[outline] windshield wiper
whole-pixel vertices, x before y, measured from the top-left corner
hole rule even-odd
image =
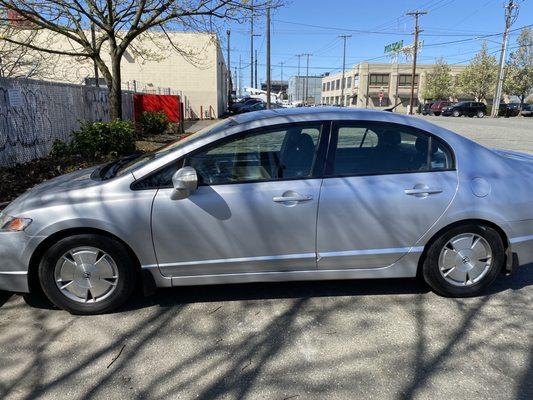
[[[134,153],[134,154],[112,161],[106,164],[95,170],[91,176],[94,179],[105,180],[113,178],[121,167],[126,164],[130,162],[134,159],[139,157],[142,154],[138,153]]]

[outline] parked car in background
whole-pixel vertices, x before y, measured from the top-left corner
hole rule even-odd
[[[439,101],[437,101],[433,103],[430,109],[430,113],[436,116],[437,116],[441,115],[443,108],[451,105],[451,102],[443,100]]]
[[[146,288],[258,282],[422,277],[435,292],[446,296],[461,297],[481,294],[504,272],[533,261],[533,156],[524,153],[492,150],[420,118],[385,112],[344,108],[297,108],[265,111],[230,117],[157,151],[79,171],[44,182],[16,199],[0,215],[0,290],[25,292],[42,290],[55,305],[76,314],[95,314],[113,311],[127,300],[140,279]],[[456,303],[441,301],[451,307]]]
[[[509,117],[515,117],[519,115],[520,115],[520,109],[521,111],[520,104],[518,103],[500,103],[498,111],[498,115],[500,116]]]
[[[249,105],[245,105],[241,107],[237,110],[236,114],[240,114],[254,111],[258,111],[265,110],[266,108],[266,103],[264,102],[259,102]],[[271,109],[284,108],[279,104],[275,103],[271,103]]]
[[[426,102],[428,103],[423,104],[421,108],[420,113],[423,115],[431,115],[431,106],[435,103],[431,102]]]
[[[466,116],[471,117],[475,116],[479,118],[483,118],[487,113],[487,108],[485,104],[480,102],[462,101],[446,107],[442,111],[442,115],[447,116],[455,116],[453,117]]]
[[[521,115],[525,117],[532,117],[533,115],[533,104],[528,104],[524,105],[521,111]]]
[[[245,98],[247,99],[243,99],[239,102],[234,103],[230,108],[230,112],[234,113],[238,113],[241,107],[250,106],[257,103],[261,103],[262,101],[261,99],[257,98]]]

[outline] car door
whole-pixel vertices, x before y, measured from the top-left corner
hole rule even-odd
[[[322,123],[307,123],[276,126],[243,133],[207,146],[194,152],[183,160],[183,165],[195,167],[199,180],[199,186],[188,198],[176,201],[171,198],[173,189],[169,187],[160,189],[153,200],[152,227],[154,247],[161,273],[166,276],[177,277],[181,276],[281,272],[304,270],[316,270],[315,236],[316,232],[316,219],[321,179],[315,177],[315,170],[320,162],[316,156],[322,129]]]
[[[416,245],[417,241],[439,218],[453,199],[458,183],[452,152],[444,143],[424,132],[402,125],[379,122],[341,122],[332,127],[332,138],[328,152],[326,175],[322,185],[317,227],[317,247],[318,269],[334,269],[377,268],[391,265]]]

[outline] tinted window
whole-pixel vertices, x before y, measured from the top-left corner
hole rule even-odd
[[[199,183],[208,185],[297,178],[305,178],[311,176],[321,128],[319,124],[305,126],[292,126],[255,133],[233,138],[201,151],[187,158],[184,165],[195,167],[198,174]]]
[[[380,173],[394,173],[449,169],[453,167],[453,159],[448,149],[438,140],[425,133],[409,127],[394,124],[380,123],[355,123],[351,124],[341,124],[334,132],[333,144],[336,140],[334,159],[329,174],[334,176],[375,174]]]

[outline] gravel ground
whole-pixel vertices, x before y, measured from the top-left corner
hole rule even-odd
[[[119,312],[102,316],[76,317],[55,309],[38,298],[0,293],[0,399],[90,399],[94,398],[169,399],[275,399],[284,400],[377,398],[382,399],[533,399],[533,265],[528,265],[509,277],[501,276],[486,296],[467,299],[446,299],[429,292],[425,285],[415,280],[320,282],[193,287],[161,290],[149,298],[135,297]],[[533,120],[450,119],[433,117],[429,119],[492,146],[532,151]]]

